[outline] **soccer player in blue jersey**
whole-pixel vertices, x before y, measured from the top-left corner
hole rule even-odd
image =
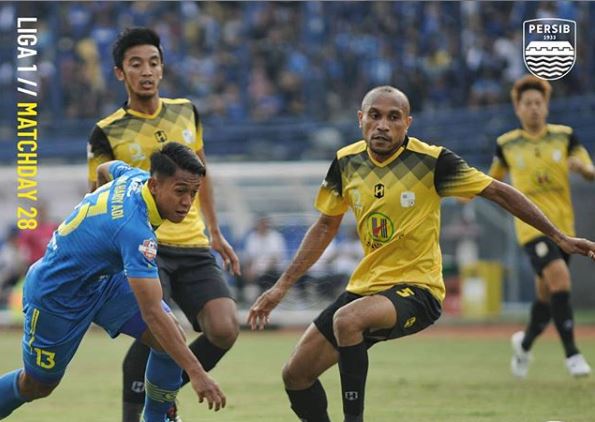
[[[171,142],[152,155],[150,173],[131,167],[120,161],[105,162],[97,169],[100,188],[86,196],[54,233],[44,256],[31,267],[26,277],[23,296],[25,319],[23,342],[24,368],[0,376],[0,420],[26,402],[48,396],[58,385],[90,324],[94,323],[102,327],[113,337],[123,333],[141,340],[151,347],[146,373],[146,397],[142,422],[163,422],[181,384],[182,368],[188,375],[201,403],[206,399],[210,409],[218,410],[225,406],[226,399],[216,382],[206,373],[197,359],[186,345],[184,336],[170,310],[163,301],[156,260],[157,243],[154,231],[165,219],[177,223],[185,218],[198,192],[205,168],[193,151],[185,146]]]

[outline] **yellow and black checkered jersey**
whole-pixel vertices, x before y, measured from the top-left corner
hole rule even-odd
[[[365,255],[349,280],[347,290],[360,295],[369,295],[401,283],[411,283],[429,289],[438,300],[442,301],[446,295],[442,276],[442,259],[439,243],[440,221],[440,198],[446,196],[471,197],[483,191],[494,180],[471,167],[461,158],[444,147],[429,145],[415,138],[406,138],[404,144],[387,160],[380,164],[370,156],[364,139],[339,150],[317,195],[315,206],[322,213],[328,215],[341,215],[351,208],[355,216],[359,236]]]
[[[574,236],[574,216],[570,192],[567,160],[569,156],[575,156],[586,164],[590,164],[591,160],[587,151],[579,142],[569,126],[548,124],[540,136],[532,136],[520,128],[504,134],[497,139],[497,146],[495,156],[488,174],[502,180],[508,171],[511,178],[511,184],[530,198],[561,231],[570,236]],[[515,226],[518,240],[520,244],[524,244],[543,234],[533,227],[515,217]]]
[[[131,165],[148,171],[150,167],[150,155],[165,143],[171,141],[183,143],[195,151],[203,149],[202,127],[198,112],[190,100],[161,98],[159,107],[154,114],[149,115],[123,107],[98,122],[91,135],[88,147],[88,176],[90,181],[96,181],[96,169],[99,164],[114,159],[121,160]],[[157,229],[157,237],[160,244],[182,247],[208,247],[209,241],[205,233],[205,225],[200,212],[200,205],[198,197],[186,218],[179,224],[166,221]]]

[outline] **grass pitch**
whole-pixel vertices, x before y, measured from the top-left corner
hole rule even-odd
[[[585,422],[594,420],[595,377],[575,380],[568,375],[564,366],[561,347],[551,329],[534,347],[534,361],[527,381],[517,381],[509,373],[510,348],[508,338],[515,329],[474,331],[454,330],[440,324],[423,334],[377,345],[370,352],[370,365],[366,402],[366,420],[372,422],[481,422],[485,421],[512,422],[546,421]],[[204,405],[199,405],[188,387],[179,394],[181,414],[185,422],[203,421],[236,422],[272,422],[297,420],[290,410],[280,379],[280,370],[301,333],[297,332],[275,332],[253,333],[243,331],[235,347],[213,373],[227,395],[229,407],[217,413],[209,412]],[[22,422],[120,422],[121,361],[131,340],[124,337],[112,340],[100,330],[92,330],[86,337],[60,386],[49,398],[25,405],[16,411],[8,420]],[[21,365],[20,336],[19,331],[0,331],[0,374]],[[333,421],[342,421],[338,372],[335,367],[322,377],[329,400],[329,410]],[[595,336],[592,329],[588,334],[578,333],[579,345],[587,360],[595,365]]]

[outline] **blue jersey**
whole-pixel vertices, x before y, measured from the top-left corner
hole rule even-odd
[[[112,275],[123,272],[129,278],[158,278],[156,259],[157,243],[154,230],[162,221],[153,198],[146,183],[149,177],[147,172],[129,166],[123,162],[117,160],[109,168],[112,181],[86,196],[54,233],[43,258],[33,265],[27,276],[25,292],[28,301],[51,312],[75,314],[93,305],[97,292],[101,290],[104,282]]]

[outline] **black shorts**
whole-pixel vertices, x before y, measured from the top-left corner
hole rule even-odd
[[[192,324],[195,331],[202,331],[196,317],[206,303],[213,299],[224,297],[233,298],[222,272],[209,248],[183,248],[159,245],[158,248],[157,263],[165,301],[169,303],[172,299],[180,308]]]
[[[529,257],[534,271],[541,277],[543,273],[543,270],[548,264],[557,259],[563,259],[568,265],[570,258],[569,254],[565,253],[553,240],[545,236],[541,236],[527,243],[523,246]]]
[[[397,323],[393,328],[364,332],[364,340],[369,348],[376,343],[409,335],[416,333],[433,324],[441,316],[441,304],[428,290],[415,285],[405,284],[398,284],[388,289],[375,294],[382,295],[388,298],[393,304],[397,312]],[[336,348],[338,347],[333,330],[333,316],[338,309],[362,296],[345,291],[314,320],[314,324],[327,340]]]

